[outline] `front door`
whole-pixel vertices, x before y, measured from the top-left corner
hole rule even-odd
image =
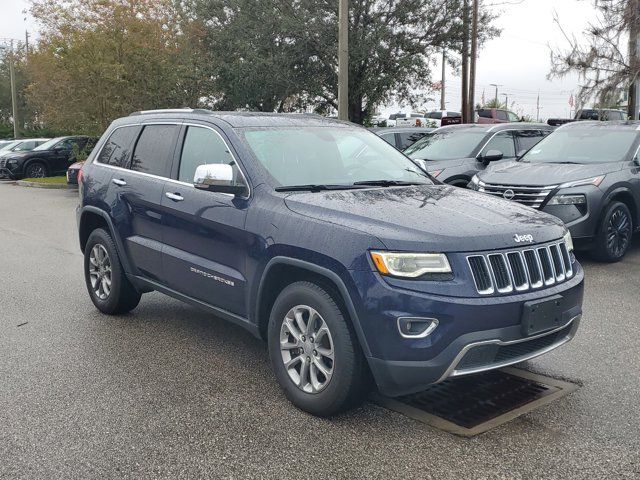
[[[162,200],[164,223],[164,250],[163,259],[164,275],[170,287],[178,292],[208,304],[241,316],[247,316],[245,296],[246,291],[245,262],[250,244],[244,229],[248,199],[220,193],[196,189],[193,185],[194,174],[198,165],[220,163],[232,164],[237,175],[243,176],[232,153],[220,133],[212,128],[199,125],[184,126],[182,147],[176,158],[177,165],[174,169],[174,181],[167,182]]]

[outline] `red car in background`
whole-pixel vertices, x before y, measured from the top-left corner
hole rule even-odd
[[[476,110],[477,115],[477,119],[476,123],[481,124],[493,124],[515,122],[521,121],[517,114],[504,109],[492,108],[481,108]]]
[[[82,166],[84,165],[84,161],[80,161],[70,165],[66,173],[67,183],[69,184],[78,185],[78,180]]]

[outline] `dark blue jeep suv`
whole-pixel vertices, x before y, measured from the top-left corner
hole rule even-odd
[[[243,327],[266,341],[276,378],[289,399],[300,408],[317,415],[330,415],[356,404],[367,392],[372,379],[383,394],[401,396],[445,379],[509,365],[543,354],[571,340],[579,325],[583,292],[583,271],[574,258],[571,238],[560,220],[522,205],[435,182],[405,156],[374,134],[356,126],[315,116],[183,110],[138,112],[114,122],[104,134],[82,169],[78,223],[88,293],[97,308],[107,314],[120,314],[134,309],[143,293],[156,290],[208,310]]]

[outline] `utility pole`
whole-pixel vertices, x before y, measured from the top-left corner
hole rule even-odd
[[[471,36],[470,70],[468,102],[469,103],[468,110],[468,122],[473,123],[475,119],[475,91],[476,71],[477,51],[478,29],[479,0],[473,0],[473,2]]]
[[[504,93],[501,95],[505,96],[505,108],[508,109],[509,107],[508,98],[508,94]]]
[[[539,122],[540,120],[540,93],[538,92],[536,104],[536,109],[537,113],[536,118],[536,122]]]
[[[446,62],[446,51],[443,47],[442,54],[442,65],[441,86],[440,110],[445,110],[445,84]]]
[[[462,123],[468,123],[469,121],[468,115],[469,111],[468,97],[469,91],[469,74],[468,70],[469,64],[469,0],[464,0],[463,2],[462,17],[462,30],[463,36],[461,57],[462,61],[461,74],[462,72],[462,97],[461,101],[462,113]]]
[[[498,87],[503,86],[499,84],[490,84],[490,86],[494,86],[495,88],[495,105],[497,108],[498,104]]]
[[[18,125],[17,102],[17,96],[15,80],[14,65],[14,59],[13,40],[11,40],[10,46],[11,50],[9,56],[10,78],[11,91],[12,111],[13,123],[14,139],[19,139],[18,130]]]
[[[341,120],[349,120],[348,101],[348,70],[349,66],[348,55],[348,20],[349,22],[348,0],[339,0],[339,10],[338,14],[339,18],[338,67],[338,118]]]
[[[628,115],[630,119],[639,120],[640,102],[640,4],[640,0],[630,0],[627,6],[628,9],[627,14],[629,17],[629,61],[630,73],[628,99]]]

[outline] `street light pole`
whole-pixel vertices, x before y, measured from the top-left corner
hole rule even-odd
[[[338,116],[339,120],[349,120],[348,103],[348,70],[349,66],[348,51],[348,0],[339,0],[339,10],[338,14],[339,18],[338,47]]]
[[[490,86],[494,86],[495,88],[495,104],[497,108],[498,102],[498,87],[503,86],[499,84],[490,84]]]
[[[508,94],[506,93],[501,94],[504,96],[505,96],[505,108],[509,108],[508,98]]]

